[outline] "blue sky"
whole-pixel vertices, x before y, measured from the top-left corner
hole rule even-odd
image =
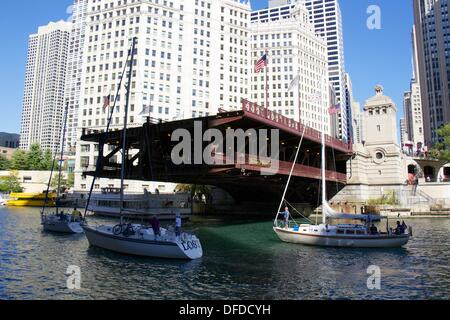
[[[411,46],[410,33],[413,22],[412,13],[412,0],[340,0],[344,23],[344,32],[346,68],[352,77],[354,96],[363,104],[365,100],[374,94],[373,88],[377,84],[383,84],[386,94],[394,98],[401,115],[402,111],[403,92],[408,89],[411,76]],[[0,52],[0,70],[1,74],[0,93],[0,131],[19,133],[20,125],[28,35],[37,32],[38,26],[47,24],[48,22],[68,18],[67,9],[71,4],[73,0],[23,0],[19,1],[9,0],[3,0],[0,15],[0,39],[2,44]],[[366,26],[367,15],[366,11],[369,5],[378,5],[381,9],[382,28],[378,30],[369,30]],[[267,7],[267,0],[252,0],[253,9],[257,9]]]

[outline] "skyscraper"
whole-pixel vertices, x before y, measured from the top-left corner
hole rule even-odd
[[[29,36],[29,42],[26,70],[21,127],[20,148],[27,150],[34,143],[39,143],[43,149],[50,149],[55,152],[59,149],[63,119],[63,115],[65,107],[64,98],[69,37],[71,28],[71,23],[60,21],[55,23],[51,21],[48,25],[39,28],[37,33]]]
[[[309,13],[301,2],[293,7],[287,5],[290,14],[283,18],[277,20],[265,19],[264,10],[254,13],[251,25],[251,48],[253,64],[268,51],[268,74],[264,71],[260,73],[252,72],[251,91],[251,100],[266,107],[266,94],[265,89],[266,75],[268,79],[268,99],[269,109],[301,122],[317,130],[322,130],[322,124],[325,123],[325,131],[330,134],[330,121],[328,111],[329,92],[328,87],[327,49],[325,41],[317,36],[309,20]],[[284,6],[270,9],[279,12],[285,11]],[[322,99],[317,95],[322,94]]]
[[[407,142],[408,140],[408,135],[406,123],[405,118],[401,118],[400,121],[400,139],[402,148]]]
[[[418,77],[420,86],[423,114],[425,144],[430,145],[436,142],[438,138],[437,131],[443,125],[450,122],[450,54],[449,43],[450,35],[449,12],[450,2],[447,0],[413,0],[414,12],[414,18],[416,38],[415,43],[417,50]]]
[[[413,49],[412,62],[413,75],[410,84],[410,89],[404,95],[404,110],[406,137],[405,141],[412,145],[414,148],[421,149],[423,146],[425,141],[424,134],[424,129],[422,103],[420,85],[418,81],[419,77],[417,49],[417,46],[415,28],[413,28],[412,34],[412,45]]]
[[[354,108],[353,108],[352,104],[355,103],[353,93],[353,88],[352,81],[350,76],[347,72],[345,75],[345,99],[346,103],[345,107],[347,114],[347,122],[348,140],[353,140],[351,141],[355,142],[354,138],[353,117],[353,112]]]
[[[309,13],[309,19],[316,34],[326,41],[328,52],[328,68],[329,80],[335,92],[334,94],[338,102],[340,102],[342,107],[340,113],[331,117],[333,122],[331,127],[335,130],[334,135],[347,142],[350,134],[349,124],[351,124],[351,120],[348,116],[352,111],[346,109],[350,107],[346,100],[345,87],[344,43],[343,39],[342,16],[338,0],[270,0],[268,8],[252,12],[251,19],[252,23],[257,22],[265,22],[289,19],[297,2],[300,2],[304,4]]]
[[[328,62],[329,80],[335,91],[337,100],[341,103],[341,113],[334,117],[335,125],[337,129],[336,136],[344,141],[348,141],[350,137],[350,130],[349,126],[352,122],[351,117],[351,106],[346,102],[345,85],[345,68],[344,45],[342,18],[341,10],[338,0],[297,0],[303,1],[310,14],[310,20],[314,26],[316,33],[326,40],[328,51]]]
[[[84,42],[86,25],[86,16],[88,5],[88,0],[74,0],[74,3],[72,7],[72,16],[71,18],[72,26],[69,43],[67,67],[67,74],[65,94],[65,101],[69,104],[68,115],[67,137],[65,150],[70,154],[74,154],[76,150],[78,119],[78,114],[80,103],[80,95],[82,75]]]
[[[79,134],[83,128],[88,129],[105,130],[109,109],[103,109],[104,97],[110,95],[113,102],[117,97],[118,104],[113,117],[112,129],[119,129],[123,127],[125,87],[121,88],[116,98],[117,85],[123,69],[132,38],[137,37],[136,67],[133,74],[128,122],[130,126],[137,126],[143,123],[146,115],[164,121],[184,118],[199,117],[217,113],[220,108],[237,109],[241,108],[241,99],[248,96],[251,65],[248,42],[249,38],[250,5],[247,1],[233,0],[168,0],[132,1],[88,0],[85,31],[78,126]],[[95,147],[83,142],[77,144],[77,157],[76,188],[83,191],[89,183],[81,177],[82,171],[95,165]],[[101,179],[96,189],[102,186]]]

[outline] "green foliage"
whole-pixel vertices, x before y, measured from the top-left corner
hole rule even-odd
[[[69,173],[67,179],[67,187],[69,188],[73,188],[75,184],[75,177],[74,173]]]
[[[393,191],[390,191],[382,197],[377,199],[372,199],[368,200],[367,204],[370,205],[374,206],[375,205],[398,205],[399,203],[395,193],[395,191],[391,190]]]
[[[9,170],[11,166],[11,162],[8,160],[2,155],[0,155],[0,170]]]
[[[56,189],[58,186],[59,178],[59,174],[57,173],[55,174],[54,174],[50,184],[52,188]],[[66,178],[65,178],[64,174],[61,174],[61,187],[62,189],[66,186],[67,182]]]
[[[44,157],[43,164],[44,170],[50,170],[52,169],[53,161],[53,155],[51,151],[52,150],[47,149],[44,153]]]
[[[17,172],[12,171],[9,176],[4,177],[0,177],[0,192],[23,192],[23,189],[20,184],[19,178]]]
[[[188,184],[178,184],[175,189],[175,192],[178,193],[190,193],[192,189],[193,186]]]
[[[447,124],[440,129],[438,130],[438,134],[440,142],[438,142],[435,144],[430,152],[431,156],[434,158],[445,161],[450,162],[450,124]]]
[[[65,190],[69,189],[74,187],[74,182],[75,178],[73,173],[71,173],[66,176],[65,176],[63,172],[61,175],[61,192],[65,192]],[[59,177],[59,173],[57,172],[56,172],[51,181],[51,182],[50,186],[54,189],[56,190],[58,186]]]
[[[11,162],[11,169],[16,170],[29,170],[27,157],[27,153],[24,150],[18,149],[13,154]]]
[[[29,170],[44,170],[44,156],[41,147],[37,144],[31,144],[30,149],[27,154],[27,158],[28,166]]]
[[[179,184],[175,189],[176,194],[177,193],[190,193],[192,198],[199,201],[202,201],[203,195],[205,198],[207,203],[211,198],[211,188],[207,186],[203,185],[195,185],[183,184]]]
[[[10,165],[10,168],[14,170],[21,170],[46,171],[51,170],[53,162],[53,156],[51,151],[47,149],[44,153],[39,145],[40,144],[33,144],[28,152],[20,149],[16,150],[13,155]]]

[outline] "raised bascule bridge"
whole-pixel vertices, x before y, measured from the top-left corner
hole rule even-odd
[[[302,124],[250,102],[244,99],[241,111],[225,111],[213,116],[169,122],[152,123],[149,118],[141,127],[127,128],[127,157],[125,180],[156,181],[183,184],[208,185],[215,186],[228,192],[234,199],[237,207],[272,212],[276,209],[280,201],[291,170],[302,134],[305,132],[297,162],[294,169],[286,199],[292,204],[304,206],[306,204],[313,208],[317,207],[320,198],[321,164],[320,154],[321,148],[321,133],[309,127],[304,128]],[[101,178],[120,179],[121,164],[113,161],[121,158],[123,131],[110,131],[106,138],[103,132],[84,131],[81,140],[99,144],[98,165],[97,172],[85,172],[86,175],[96,175]],[[172,142],[172,137],[176,129],[186,129],[192,137],[191,141],[192,161],[194,160],[194,151],[200,147],[202,152],[211,145],[211,141],[202,141],[203,133],[209,129],[218,129],[224,136],[223,149],[212,153],[216,161],[209,164],[175,164],[172,158],[172,151],[181,141]],[[232,153],[226,149],[226,132],[231,129],[246,131],[253,128],[258,132],[262,129],[268,130],[267,143],[267,151],[272,149],[270,129],[279,129],[279,160],[277,167],[270,158],[259,158],[249,152],[254,149],[249,147],[249,139],[245,140],[246,150],[237,150],[237,142]],[[327,169],[326,173],[328,197],[331,198],[346,185],[346,163],[352,155],[352,147],[337,139],[326,136],[327,158]],[[196,137],[196,128],[202,127],[202,134]],[[270,172],[269,166],[277,168]]]

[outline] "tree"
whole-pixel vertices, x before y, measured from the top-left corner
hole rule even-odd
[[[194,185],[184,184],[180,184],[176,186],[175,191],[177,193],[190,193],[192,198],[201,201],[204,199],[207,203],[210,200],[211,196],[211,188],[207,186],[203,185]]]
[[[0,155],[0,170],[9,170],[11,165],[11,162],[8,160],[2,155]]]
[[[175,189],[175,193],[190,193],[191,191],[193,186],[188,184],[178,184]]]
[[[44,159],[44,155],[42,150],[39,144],[31,144],[30,149],[27,154],[27,161],[29,170],[44,170],[45,168]]]
[[[14,170],[29,170],[27,158],[27,154],[24,150],[18,149],[13,154],[11,162],[11,169]]]
[[[57,189],[59,181],[59,173],[55,173],[52,178],[50,186],[55,189]],[[61,175],[61,189],[65,189],[65,187],[67,183],[67,181],[63,173]]]
[[[43,166],[44,170],[50,170],[52,169],[53,161],[53,155],[50,149],[46,149],[43,156]]]
[[[69,188],[73,188],[75,184],[75,177],[74,173],[69,173],[67,177],[67,187]]]
[[[21,186],[17,172],[13,171],[11,171],[10,175],[5,177],[0,177],[0,192],[23,192],[23,188]]]
[[[63,172],[62,174],[61,172],[61,190],[62,194],[66,190],[74,187],[74,179],[75,181],[74,173],[69,173],[66,178]],[[50,185],[53,189],[57,189],[58,185],[59,177],[59,173],[55,173],[55,174],[52,179]]]
[[[449,162],[450,162],[450,124],[448,124],[439,129],[438,132],[439,142],[435,143],[430,153],[431,153],[432,157]]]

